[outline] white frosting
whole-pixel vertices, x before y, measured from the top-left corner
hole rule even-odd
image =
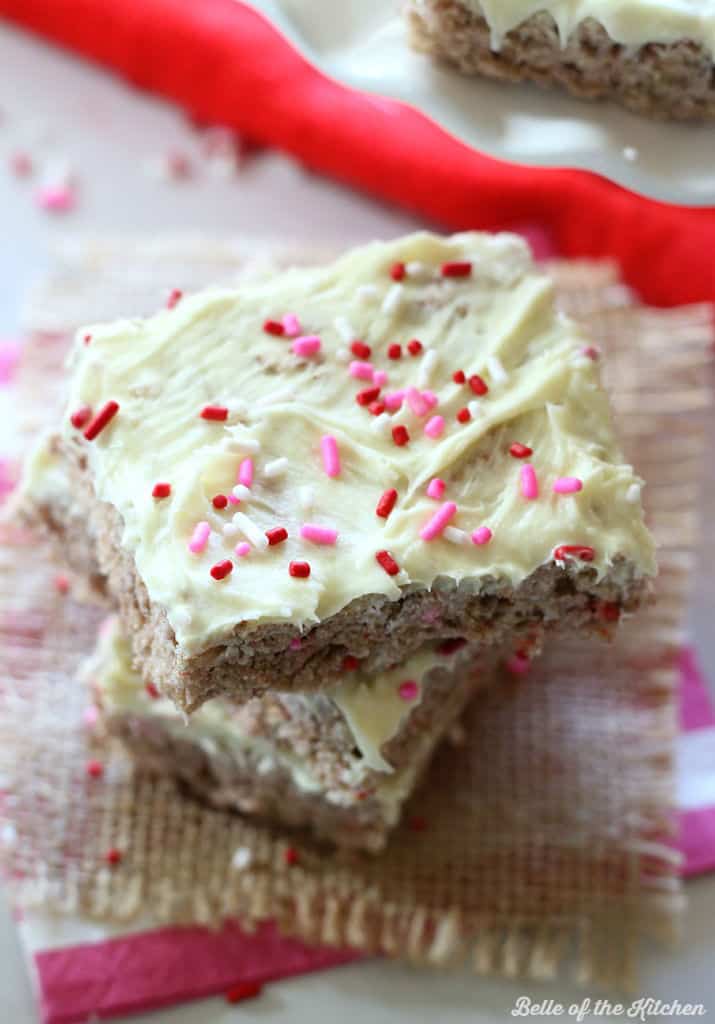
[[[711,53],[715,53],[715,0],[461,0],[462,4],[484,15],[491,28],[493,49],[498,50],[506,33],[534,14],[545,11],[552,15],[558,27],[561,40],[564,45],[580,22],[587,18],[593,18],[602,24],[612,39],[627,46],[638,47],[651,42],[672,43],[686,38],[703,44]]]
[[[365,593],[398,598],[405,584],[432,587],[441,577],[457,580],[495,577],[516,585],[553,557],[554,549],[566,543],[593,547],[593,567],[601,578],[621,555],[643,574],[654,573],[653,547],[638,504],[627,498],[638,480],[619,452],[596,362],[578,356],[585,341],[576,325],[554,311],[552,282],[532,266],[526,246],[514,237],[470,233],[447,239],[424,233],[356,249],[327,267],[294,270],[232,290],[214,290],[183,298],[176,306],[145,321],[130,321],[79,331],[65,433],[86,455],[97,496],[116,507],[124,523],[123,543],[131,552],[152,600],[165,608],[180,647],[188,654],[201,651],[240,625],[247,631],[260,624],[284,622],[303,629],[334,614]],[[439,404],[426,414],[405,401],[401,409],[387,412],[385,428],[354,397],[371,382],[355,378],[335,354],[346,346],[335,320],[348,322],[370,349],[373,369],[388,376],[382,395],[409,388],[431,389]],[[445,500],[458,504],[450,526],[468,533],[487,525],[493,540],[480,546],[421,539],[420,532],[439,506],[426,493],[433,477],[446,480]],[[320,337],[320,352],[305,358],[293,354],[293,340],[264,333],[263,322],[296,313],[304,335]],[[69,422],[69,413],[86,404],[97,410],[113,399],[120,410],[95,440],[88,442]],[[525,500],[519,485],[521,462],[508,454],[512,440],[531,445],[540,488],[539,500]],[[249,491],[239,487],[240,504],[214,509],[212,496],[232,493],[241,463],[250,456],[255,467]],[[396,263],[420,263],[424,271],[400,282],[400,302],[383,312],[384,298],[395,294],[390,268]],[[337,440],[341,467],[338,476],[327,475],[321,454],[321,439],[328,434]],[[300,535],[306,521],[338,531],[336,544],[315,544]],[[483,376],[490,391],[481,397],[451,379],[455,369]],[[583,479],[583,491],[566,497],[552,493],[555,479],[573,476]],[[374,514],[380,494],[393,487],[399,498],[388,520]],[[439,269],[445,261],[471,261],[470,277],[442,277]],[[204,551],[192,554],[187,544],[201,521],[212,530]],[[225,423],[203,419],[199,413],[206,404],[221,404],[229,409]],[[287,541],[265,549],[264,531],[281,525],[289,532]],[[375,558],[387,549],[403,570],[389,576]],[[226,558],[233,561],[233,573],[218,582],[209,568]],[[290,561],[310,562],[309,579],[288,575]],[[172,495],[159,501],[151,496],[156,481],[170,482]],[[436,437],[424,432],[428,419],[442,415],[445,427]],[[410,443],[398,447],[391,434],[395,425],[408,427]],[[233,555],[236,543],[246,539],[253,547],[246,558]],[[402,359],[387,358],[389,344],[402,344]],[[407,342],[417,336],[423,352],[408,355]],[[458,409],[471,409],[470,423],[457,422]],[[280,474],[263,470],[285,457]],[[360,297],[365,286],[374,290],[374,303]]]

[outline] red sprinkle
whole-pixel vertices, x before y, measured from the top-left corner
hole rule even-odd
[[[212,505],[217,509],[223,509],[227,507],[228,503],[228,496],[221,494],[216,494],[212,499]]]
[[[397,490],[392,488],[387,490],[381,495],[376,508],[376,515],[385,519],[389,516],[395,505],[398,495]]]
[[[457,412],[456,417],[457,420],[462,423],[468,423],[471,419],[471,414],[468,408],[464,407]]]
[[[385,549],[376,553],[376,560],[389,576],[393,576],[398,574],[400,570],[399,566],[392,556]]]
[[[401,344],[393,343],[388,346],[387,353],[389,359],[395,360],[400,359],[402,355],[402,351]]]
[[[533,452],[532,448],[523,444],[515,442],[510,445],[509,450],[510,455],[516,458],[525,458],[531,456]]]
[[[390,268],[390,276],[395,281],[402,281],[406,275],[406,267],[404,262],[397,262]]]
[[[417,339],[413,339],[407,344],[407,348],[411,355],[415,356],[421,353],[423,348],[422,343]]]
[[[356,394],[356,401],[359,405],[366,406],[378,399],[381,388],[376,386],[377,387],[366,388]]]
[[[106,851],[105,859],[108,864],[112,866],[116,866],[121,862],[123,855],[119,849],[114,847]]]
[[[290,576],[298,578],[307,578],[310,576],[311,570],[309,563],[301,561],[291,561],[289,564],[289,572]]]
[[[276,336],[283,336],[285,333],[285,329],[282,323],[276,320],[268,319],[263,323],[263,331],[268,334]]]
[[[384,402],[377,401],[371,402],[368,406],[368,411],[374,416],[380,415],[385,411],[386,407]]]
[[[91,333],[88,333],[84,335],[83,340],[84,345],[88,345],[92,342],[92,337]]]
[[[176,306],[183,296],[183,292],[179,289],[174,288],[170,293],[166,303],[167,309],[171,310]]]
[[[215,405],[205,405],[201,411],[200,416],[206,420],[219,421],[225,421],[228,416],[228,410],[226,407]]]
[[[556,561],[564,561],[569,557],[588,562],[592,562],[595,556],[595,552],[592,547],[583,545],[561,545],[554,550],[553,557]]]
[[[360,663],[358,658],[352,655],[346,655],[343,660],[342,665],[342,669],[345,671],[353,671],[357,669]]]
[[[606,621],[611,622],[615,622],[619,621],[621,612],[619,605],[611,602],[604,602],[600,608],[601,617]]]
[[[359,340],[354,340],[350,347],[352,354],[356,356],[356,358],[364,360],[368,359],[371,355],[371,347]]]
[[[87,424],[91,417],[92,413],[91,406],[85,405],[80,407],[71,414],[70,419],[71,424],[77,429],[81,429]]]
[[[458,384],[464,384],[466,379],[465,374],[463,370],[456,370],[453,375],[453,381]]]
[[[467,644],[466,638],[458,637],[456,638],[451,638],[442,642],[437,649],[439,654],[447,656],[463,648]]]
[[[65,595],[69,592],[70,586],[69,578],[64,574],[57,574],[54,579],[54,585],[59,594]]]
[[[152,489],[152,497],[160,499],[168,497],[171,492],[171,485],[166,482],[157,482]]]
[[[231,560],[227,559],[215,564],[210,570],[210,575],[217,581],[222,580],[232,572],[233,568],[233,564]]]
[[[231,1004],[237,1004],[244,1001],[258,997],[262,992],[262,986],[259,982],[244,981],[233,986],[228,990],[225,997],[227,1002]]]
[[[104,767],[101,761],[95,759],[87,761],[85,768],[87,775],[92,778],[100,778],[104,772]]]
[[[109,400],[102,408],[91,421],[84,431],[84,437],[90,441],[94,440],[107,425],[119,410],[119,404],[113,400]]]
[[[466,277],[471,275],[472,269],[472,263],[465,261],[448,261],[443,264],[441,268],[442,277]]]
[[[151,698],[155,700],[160,699],[161,695],[157,687],[153,682],[149,681],[150,682],[145,683],[145,691]]]
[[[488,387],[482,378],[479,375],[475,374],[470,376],[468,382],[471,389],[474,394],[480,396],[486,395],[488,391]]]
[[[292,866],[298,863],[299,859],[299,854],[297,850],[293,847],[289,847],[284,850],[283,857],[284,861],[287,865]]]
[[[404,446],[409,442],[410,438],[407,428],[403,425],[397,425],[392,428],[392,436],[394,443],[398,446]]]
[[[270,546],[275,546],[285,541],[288,536],[287,530],[283,527],[278,526],[265,531],[265,535],[267,538]]]

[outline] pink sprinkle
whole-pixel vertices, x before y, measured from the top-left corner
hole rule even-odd
[[[480,546],[487,544],[491,539],[493,535],[491,529],[485,526],[482,526],[474,531],[471,536],[472,541],[475,545]]]
[[[370,381],[373,381],[374,368],[372,364],[368,362],[354,360],[350,362],[348,369],[350,375],[354,378]]]
[[[321,446],[324,469],[327,475],[332,478],[339,476],[341,471],[340,457],[337,442],[334,436],[326,435],[321,438]]]
[[[383,400],[387,410],[391,411],[395,411],[401,408],[405,394],[405,390],[397,390],[399,391],[392,392],[385,395]]]
[[[446,487],[445,481],[440,478],[433,478],[430,482],[427,488],[427,496],[438,501],[443,497]]]
[[[429,410],[429,406],[419,391],[414,387],[408,387],[406,391],[406,396],[409,407],[414,414],[419,417],[426,415]]]
[[[281,323],[284,329],[285,336],[290,337],[295,337],[300,335],[301,328],[299,320],[296,314],[292,313],[288,313],[282,317]]]
[[[444,431],[445,423],[444,419],[440,414],[430,419],[425,426],[424,433],[430,437],[435,439],[440,437]]]
[[[237,482],[248,488],[252,487],[254,471],[253,460],[249,457],[247,457],[242,460],[240,464],[237,478]]]
[[[0,340],[0,386],[10,383],[19,361],[20,353],[20,343],[12,340]]]
[[[82,724],[88,729],[93,729],[98,722],[99,716],[98,710],[93,704],[85,708],[82,714]]]
[[[251,549],[250,544],[244,541],[239,543],[235,548],[235,554],[239,557],[246,557],[250,553]]]
[[[534,469],[532,465],[528,463],[523,465],[520,470],[520,480],[521,492],[524,498],[531,500],[538,498],[539,492],[538,483]]]
[[[578,492],[582,490],[583,486],[581,479],[573,477],[564,477],[556,480],[553,485],[553,492],[560,494],[570,494]]]
[[[231,493],[228,496],[228,502],[233,505],[237,505],[240,503],[240,499]]]
[[[445,502],[430,519],[420,532],[421,539],[425,541],[430,541],[441,535],[444,530],[456,513],[457,507],[454,502]]]
[[[211,531],[209,523],[205,521],[200,521],[195,527],[192,535],[188,544],[189,550],[193,553],[199,553],[204,550],[208,541]]]
[[[423,400],[427,405],[429,410],[437,406],[439,401],[437,395],[433,392],[428,390],[426,391],[422,391],[421,394]]]
[[[307,523],[302,526],[300,531],[301,537],[314,543],[326,545],[334,545],[338,537],[338,532],[333,529],[312,524]]]
[[[294,650],[299,650],[302,645],[302,641],[300,637],[293,637],[289,644],[289,649]]]
[[[530,660],[522,654],[516,653],[506,661],[505,666],[508,671],[514,675],[524,675],[529,671],[530,665]]]
[[[297,337],[291,347],[295,355],[308,357],[317,353],[321,348],[321,340],[318,336],[312,335]]]
[[[419,694],[419,686],[417,682],[413,680],[405,680],[398,688],[398,693],[401,698],[406,701],[411,701],[416,699]]]
[[[388,380],[388,375],[386,371],[382,370],[377,370],[373,372],[372,379],[373,383],[381,388],[385,386]]]
[[[581,349],[581,354],[590,359],[596,362],[600,357],[600,349],[594,346],[589,345]]]
[[[35,199],[38,206],[46,211],[57,212],[66,212],[72,209],[75,204],[75,198],[73,190],[68,185],[58,185],[54,186],[46,186],[38,189],[35,195]]]

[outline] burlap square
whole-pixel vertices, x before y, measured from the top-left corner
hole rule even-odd
[[[712,312],[705,306],[666,310],[642,309],[620,283],[612,266],[562,263],[552,267],[562,305],[585,323],[604,352],[606,372],[626,450],[648,483],[645,495],[649,520],[661,548],[656,603],[626,625],[613,645],[564,634],[525,678],[508,678],[476,699],[466,718],[464,744],[444,747],[383,856],[339,855],[298,836],[208,809],[181,794],[170,781],[137,775],[119,748],[106,750],[104,779],[88,779],[84,763],[94,752],[81,715],[88,701],[74,674],[93,644],[99,614],[57,593],[44,546],[11,523],[2,527],[0,554],[0,767],[3,773],[0,818],[4,865],[20,902],[101,919],[127,920],[148,912],[157,921],[218,923],[228,915],[247,921],[273,916],[283,930],[316,941],[442,965],[469,955],[477,971],[546,978],[572,959],[580,981],[632,985],[640,933],[673,938],[683,902],[677,874],[679,857],[667,840],[672,830],[674,699],[685,604],[697,538],[698,483],[704,452],[702,422],[711,401]],[[27,318],[31,331],[19,384],[18,423],[26,436],[56,403],[67,332],[82,322],[148,311],[161,305],[166,289],[229,280],[249,261],[255,266],[256,244],[149,243],[76,245],[60,254],[58,269],[33,298]],[[310,261],[318,255],[283,246],[277,261]],[[249,851],[250,863],[240,869],[232,864],[237,848]],[[259,261],[264,272],[276,248],[262,246]],[[121,863],[111,867],[105,857],[110,847],[122,851]],[[288,844],[298,852],[298,863],[288,864],[284,855]]]

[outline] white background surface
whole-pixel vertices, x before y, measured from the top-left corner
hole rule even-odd
[[[116,83],[111,77],[0,26],[0,238],[0,337],[18,329],[21,294],[47,264],[49,245],[68,233],[146,234],[187,232],[235,236],[241,233],[304,236],[309,242],[358,240],[398,234],[417,226],[415,221],[303,173],[297,166],[276,156],[260,156],[232,181],[209,180],[204,169],[196,180],[173,184],[155,182],[141,170],[145,162],[172,149],[190,150],[195,143],[179,114]],[[270,1020],[280,1024],[305,1024],[339,1019],[345,1024],[436,1021],[477,1024],[509,1020],[509,1012],[518,994],[569,1001],[583,998],[581,991],[563,986],[529,986],[481,980],[466,974],[448,976],[419,972],[396,965],[373,963],[348,967],[271,986],[261,1000],[233,1009],[218,999],[135,1020],[187,1024],[218,1024],[241,1019]],[[642,980],[643,995],[702,1003],[715,1015],[715,927],[715,877],[689,884],[691,901],[684,947],[673,955],[655,950],[647,952]],[[5,172],[6,157],[20,147],[42,158],[68,159],[79,177],[78,208],[73,214],[53,217],[34,208],[31,183],[20,183]],[[0,902],[0,1023],[33,1024],[37,1020],[15,929],[4,906]],[[699,635],[708,664],[713,667],[712,636],[706,645],[708,615],[701,604]],[[704,601],[712,609],[712,579],[702,582]]]
[[[561,90],[542,90],[530,85],[510,85],[464,75],[406,47],[406,31],[397,0],[250,0],[249,4],[271,18],[305,55],[328,75],[351,87],[406,101],[471,146],[498,158],[525,165],[576,167],[600,173],[630,189],[669,202],[698,205],[715,205],[715,128],[713,124],[669,123],[637,116],[612,103],[589,103],[574,99]]]

